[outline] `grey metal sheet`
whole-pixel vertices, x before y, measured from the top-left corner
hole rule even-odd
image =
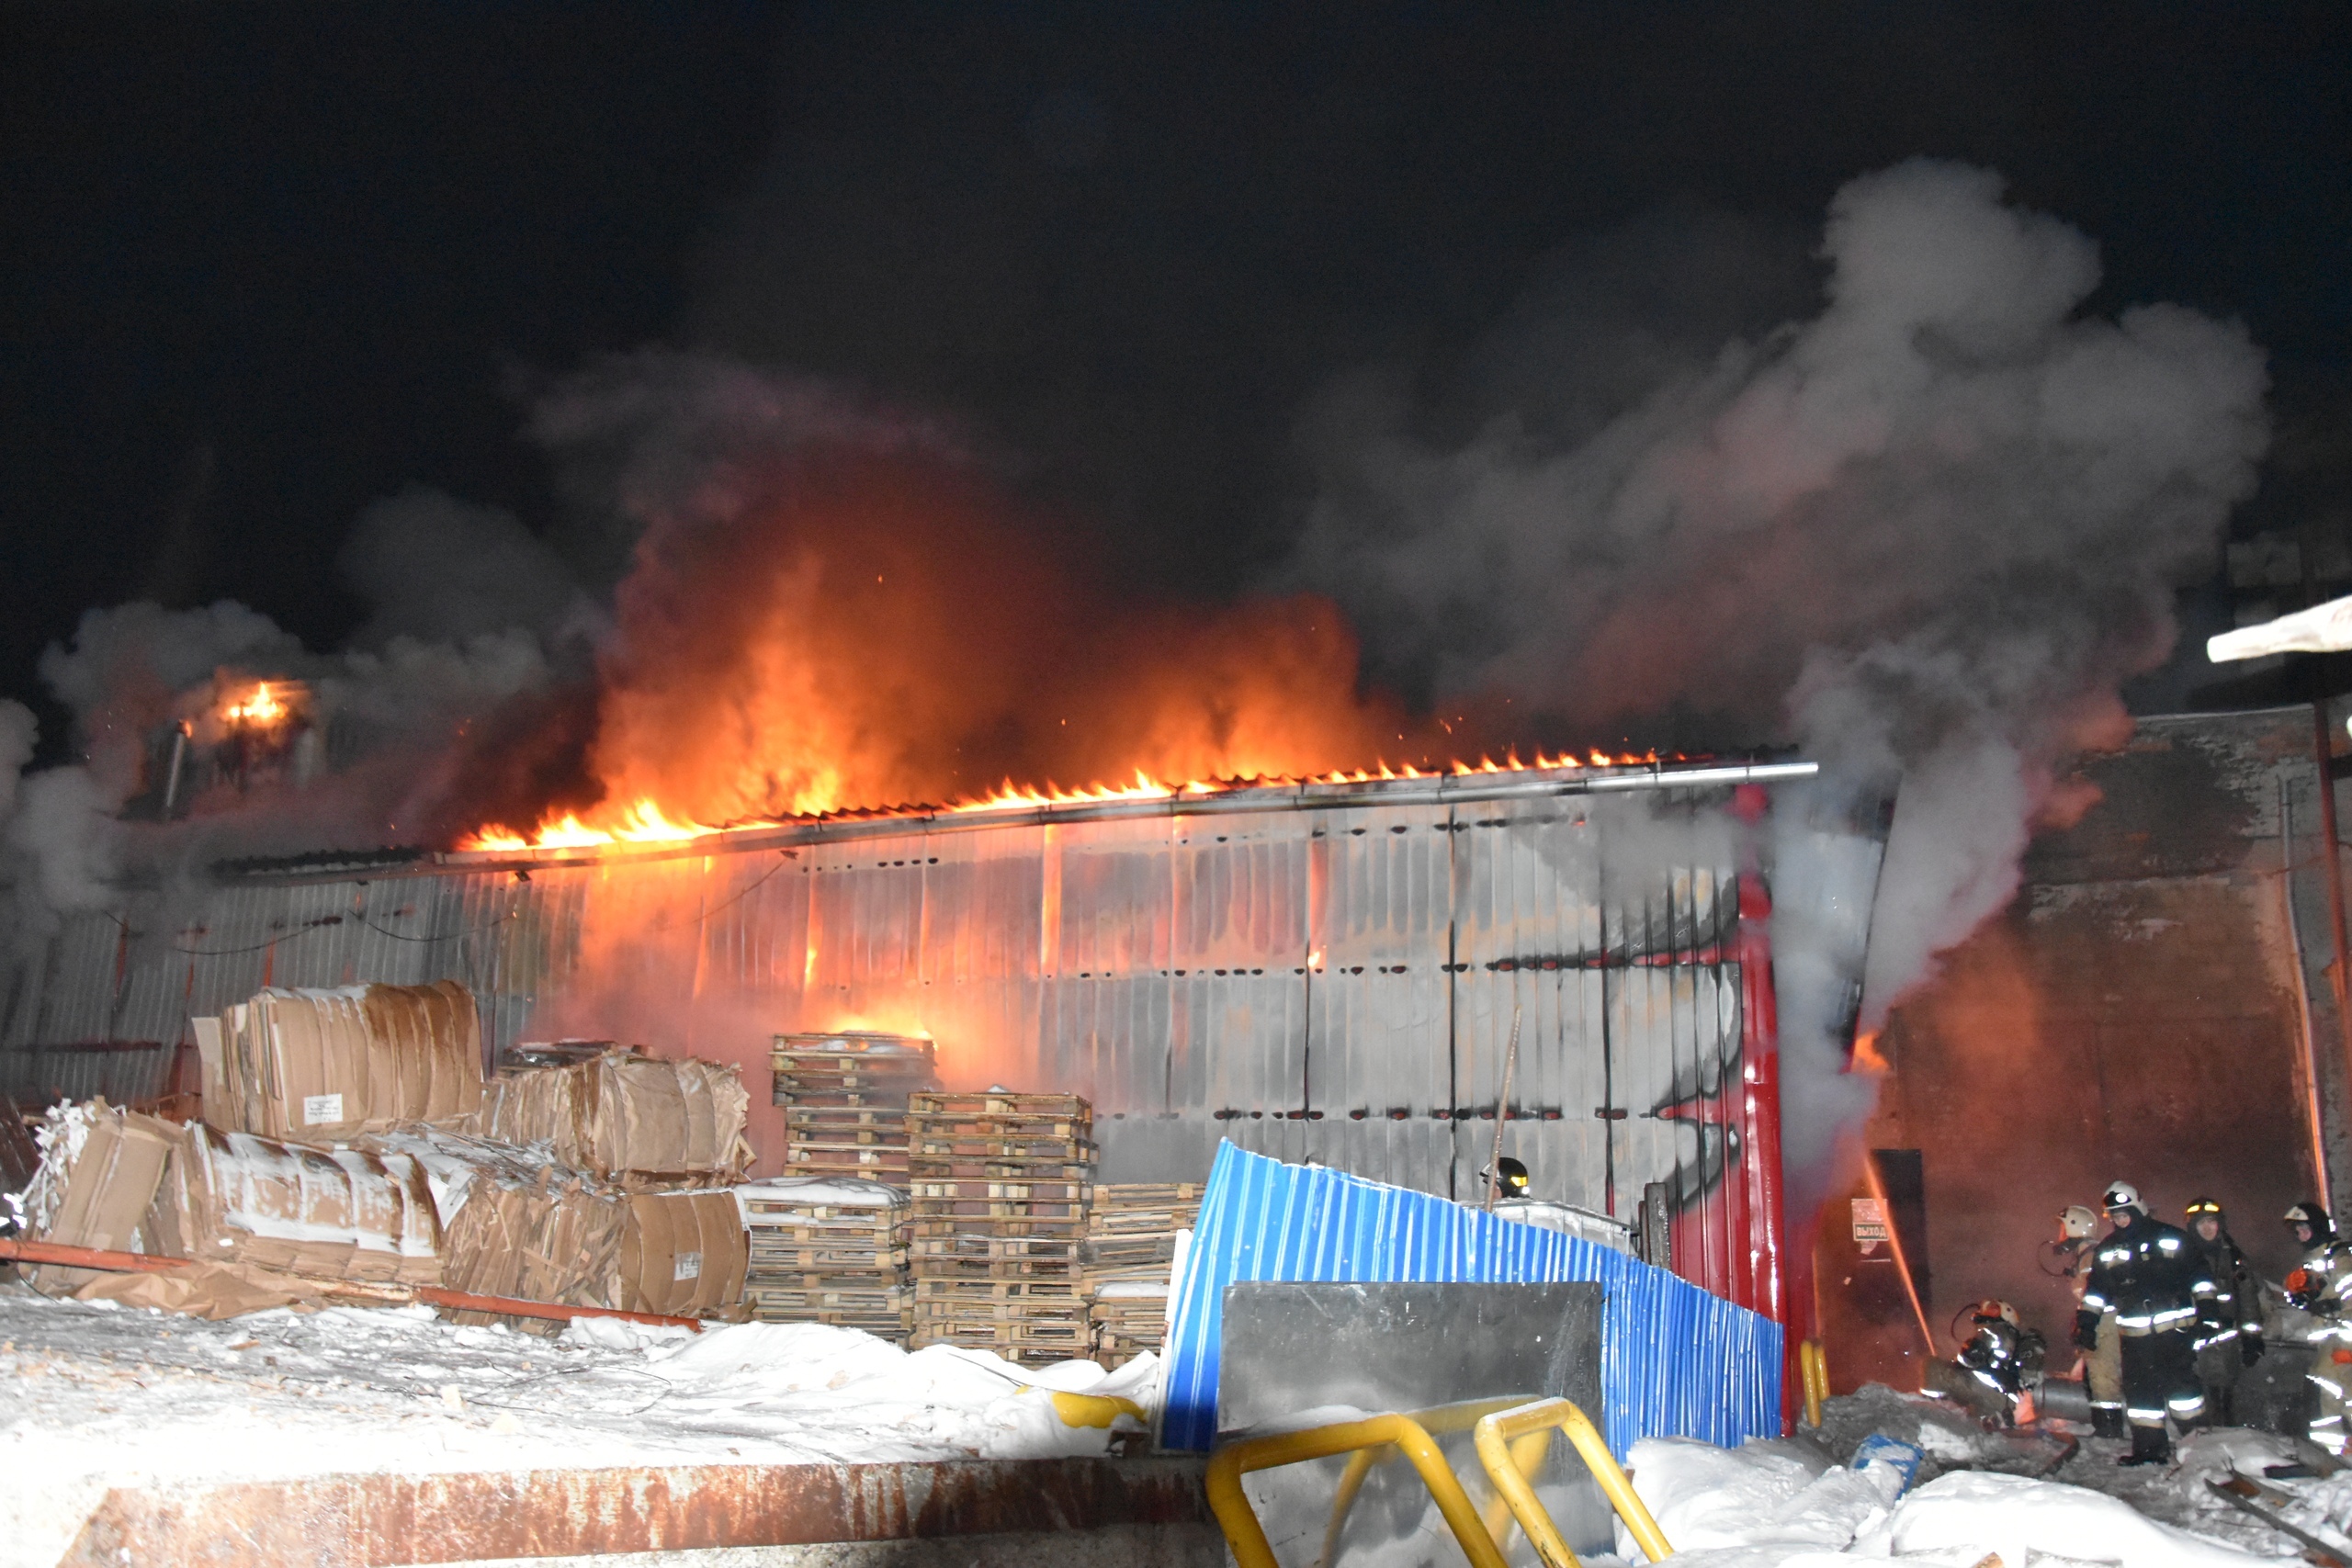
[[[1684,1123],[1643,1119],[1678,1089],[1736,1066],[1738,971],[1713,949],[1736,908],[1718,821],[1657,796],[1595,795],[1127,816],[967,829],[862,824],[856,836],[531,866],[292,883],[231,882],[191,907],[138,894],[123,908],[133,940],[104,914],[69,919],[43,958],[10,975],[6,1044],[113,1036],[186,1040],[188,1013],[216,1012],[264,986],[461,978],[481,997],[490,1048],[544,1032],[611,1033],[739,1062],[754,1087],[754,1142],[775,1142],[763,1086],[770,1032],[864,1025],[933,1034],[951,1081],[1074,1089],[1095,1100],[1105,1180],[1198,1179],[1217,1142],[1465,1198],[1490,1155],[1511,1013],[1521,1010],[1521,1041],[1505,1147],[1532,1168],[1539,1195],[1600,1210],[1613,1168],[1621,1212],[1646,1176],[1696,1162],[1698,1134]]]

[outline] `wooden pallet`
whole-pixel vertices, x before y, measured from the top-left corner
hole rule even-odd
[[[907,1113],[910,1130],[928,1136],[953,1137],[1013,1137],[1088,1138],[1091,1132],[1091,1119],[1055,1114],[1027,1115],[962,1115],[922,1112],[910,1108]]]
[[[1080,1177],[1031,1178],[970,1178],[925,1174],[916,1176],[910,1195],[919,1203],[926,1200],[960,1201],[976,1201],[1084,1204],[1091,1193],[1091,1184]]]
[[[1091,1172],[1100,1157],[1096,1146],[1087,1141],[1040,1138],[968,1139],[926,1139],[911,1134],[904,1141],[910,1154],[918,1159],[961,1164],[978,1162],[1012,1167],[1048,1164],[1081,1166]]]
[[[963,1302],[1019,1301],[1054,1303],[1057,1309],[1081,1309],[1085,1299],[1082,1286],[1078,1277],[1016,1279],[933,1276],[919,1270],[914,1273],[915,1299],[919,1302]]]
[[[990,1280],[1068,1280],[1077,1284],[1084,1280],[1079,1265],[1069,1261],[1051,1259],[1002,1259],[924,1258],[914,1260],[910,1269],[918,1279]]]
[[[862,1270],[902,1269],[909,1261],[909,1251],[903,1247],[881,1248],[854,1246],[806,1246],[763,1237],[757,1228],[750,1232],[749,1257],[752,1269],[766,1268],[797,1270],[858,1269]]]
[[[1116,1183],[1104,1186],[1106,1213],[1131,1208],[1160,1210],[1187,1205],[1196,1209],[1205,1190],[1203,1183]]]
[[[815,1163],[823,1163],[817,1156],[851,1156],[869,1164],[877,1161],[905,1165],[910,1157],[904,1140],[877,1138],[862,1140],[852,1137],[831,1137],[814,1139],[788,1138],[786,1147],[787,1160],[805,1154]]]
[[[918,1302],[913,1308],[915,1325],[936,1331],[960,1332],[970,1331],[992,1335],[1001,1330],[1013,1330],[1027,1337],[1043,1337],[1041,1331],[1053,1330],[1075,1343],[1083,1343],[1091,1328],[1082,1313],[1040,1314],[1034,1305],[1018,1302],[967,1303]]]
[[[887,1167],[900,1171],[907,1169],[907,1156],[902,1146],[878,1145],[813,1146],[789,1142],[786,1154],[786,1174],[820,1174],[831,1172],[854,1176],[865,1168]]]
[[[1093,1168],[1086,1163],[960,1160],[953,1161],[917,1156],[908,1157],[910,1179],[936,1185],[949,1183],[1035,1185],[1062,1183],[1089,1186]]]
[[[1008,1261],[1042,1260],[1070,1263],[1080,1261],[1081,1244],[1065,1236],[1001,1235],[986,1234],[949,1234],[914,1237],[909,1243],[911,1258],[966,1261]]]
[[[1083,1097],[1072,1094],[996,1091],[960,1092],[922,1091],[910,1097],[909,1110],[920,1115],[936,1117],[990,1117],[1048,1118],[1091,1123],[1091,1106]]]
[[[918,1322],[911,1329],[907,1342],[911,1349],[941,1343],[968,1348],[990,1350],[1007,1359],[1035,1364],[1084,1357],[1088,1348],[1088,1335],[1082,1325],[1065,1329],[1058,1325],[1035,1335],[983,1326],[955,1328]]]
[[[1007,1235],[1032,1235],[1048,1238],[1059,1236],[1074,1241],[1083,1235],[1083,1211],[1063,1205],[1067,1213],[1039,1212],[1051,1206],[1014,1202],[956,1201],[930,1202],[917,1213],[918,1236],[933,1236],[944,1234],[989,1233]]]

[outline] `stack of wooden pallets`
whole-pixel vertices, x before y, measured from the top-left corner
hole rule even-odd
[[[909,1094],[937,1086],[934,1047],[929,1039],[865,1032],[845,1032],[828,1034],[777,1034],[773,1041],[774,1103],[785,1108],[786,1126],[786,1171],[797,1177],[854,1176],[904,1189],[909,1180],[906,1111]]]
[[[1080,1096],[991,1091],[969,1093],[919,1092],[910,1097],[908,1125],[914,1218],[910,1264],[916,1295],[914,1344],[947,1343],[989,1349],[1011,1359],[1045,1362],[1085,1356],[1089,1332],[1080,1249],[1083,1239],[1095,1157],[1090,1103]]]
[[[813,1322],[852,1327],[903,1344],[912,1325],[913,1298],[907,1269],[910,1212],[905,1193],[886,1185],[856,1179],[787,1179],[742,1185],[735,1190],[749,1232],[750,1264],[744,1294],[756,1320],[773,1322]]]
[[[1145,1351],[1159,1351],[1165,1337],[1169,1284],[1178,1231],[1195,1224],[1204,1187],[1195,1183],[1105,1184],[1095,1189],[1083,1249],[1091,1348],[1097,1359],[1115,1368]]]

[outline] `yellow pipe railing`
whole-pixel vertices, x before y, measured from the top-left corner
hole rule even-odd
[[[1238,1441],[1218,1450],[1208,1464],[1206,1494],[1239,1568],[1279,1568],[1267,1538],[1240,1485],[1242,1474],[1327,1457],[1394,1446],[1413,1463],[1473,1568],[1506,1568],[1504,1558],[1429,1432],[1410,1416],[1394,1414]]]
[[[1558,1534],[1556,1527],[1517,1465],[1511,1441],[1540,1430],[1555,1428],[1566,1434],[1641,1549],[1654,1563],[1671,1555],[1672,1549],[1592,1423],[1575,1404],[1553,1397],[1481,1417],[1475,1425],[1476,1446],[1487,1474],[1548,1568],[1578,1568],[1578,1560]]]
[[[1373,1466],[1392,1461],[1397,1451],[1391,1446],[1356,1450],[1343,1472],[1337,1489],[1322,1550],[1314,1568],[1331,1568],[1337,1561],[1338,1544],[1348,1517]],[[1525,1404],[1530,1396],[1519,1394],[1461,1402],[1409,1413],[1408,1417],[1429,1434],[1441,1435],[1470,1430],[1482,1416]],[[1507,1505],[1498,1495],[1490,1501],[1481,1518],[1489,1539],[1500,1549],[1512,1522]],[[1513,1445],[1515,1459],[1526,1445],[1527,1456],[1521,1466],[1522,1474],[1532,1475],[1547,1450],[1550,1434],[1548,1429]]]
[[[1818,1429],[1823,1420],[1823,1406],[1829,1395],[1829,1382],[1825,1347],[1817,1339],[1801,1341],[1799,1359],[1807,1425]]]

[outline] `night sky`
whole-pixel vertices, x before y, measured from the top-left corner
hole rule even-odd
[[[2108,272],[2094,310],[2163,299],[2245,321],[2272,355],[2279,446],[2237,529],[2308,526],[2345,512],[2352,462],[2352,22],[2342,6],[218,6],[14,5],[0,21],[0,688],[37,701],[34,660],[89,605],[242,599],[322,649],[348,637],[366,613],[333,564],[360,509],[415,483],[512,509],[542,533],[560,532],[560,491],[522,428],[532,390],[614,352],[668,343],[809,372],[960,426],[1037,502],[1102,536],[1121,570],[1170,592],[1220,595],[1257,581],[1282,555],[1302,511],[1301,412],[1335,375],[1380,363],[1442,388],[1564,247],[1661,210],[1721,212],[1787,253],[1787,276],[1724,286],[1730,313],[1804,310],[1808,246],[1830,194],[1854,175],[1921,153],[1980,162],[2101,243]],[[39,703],[52,759],[59,710]]]

